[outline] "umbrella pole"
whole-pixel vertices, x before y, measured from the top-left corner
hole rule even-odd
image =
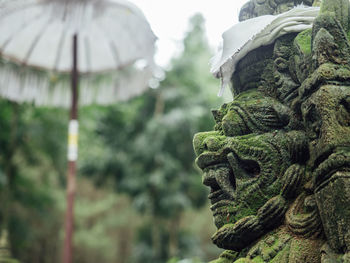
[[[68,134],[68,161],[67,184],[67,188],[66,192],[67,204],[65,219],[65,236],[63,252],[63,258],[62,263],[72,263],[72,250],[73,252],[72,243],[72,239],[74,228],[74,200],[76,189],[76,163],[78,155],[78,87],[79,78],[78,74],[77,65],[78,60],[77,53],[77,33],[73,37],[73,65],[71,77],[72,91],[72,101],[70,113],[69,129]]]

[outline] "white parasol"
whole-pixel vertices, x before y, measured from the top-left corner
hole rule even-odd
[[[65,238],[63,258],[63,262],[68,263],[72,262],[73,207],[76,185],[75,181],[76,167],[76,162],[78,155],[78,86],[80,86],[80,105],[93,103],[108,104],[121,100],[125,100],[140,93],[148,87],[148,82],[155,68],[153,58],[155,49],[154,45],[156,38],[143,14],[136,6],[125,0],[0,0],[0,96],[19,102],[26,101],[31,102],[37,105],[67,106],[71,105],[68,142],[67,209],[65,223]]]
[[[0,80],[0,96],[17,101],[31,101],[38,105],[70,106],[70,80],[69,75],[72,69],[72,40],[75,33],[79,33],[78,50],[78,71],[80,75],[80,105],[93,103],[108,104],[121,100],[127,99],[139,93],[147,87],[148,80],[152,75],[155,36],[141,11],[132,4],[123,0],[67,0],[9,0],[0,2],[0,51],[1,55]],[[115,73],[120,69],[124,72]]]

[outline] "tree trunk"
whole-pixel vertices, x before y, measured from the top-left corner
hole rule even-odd
[[[169,235],[169,252],[170,258],[172,257],[176,257],[178,253],[179,241],[178,236],[179,238],[178,231],[180,227],[181,219],[181,214],[177,214],[170,222]]]

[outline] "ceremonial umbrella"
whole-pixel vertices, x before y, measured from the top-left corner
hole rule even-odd
[[[92,103],[107,104],[126,99],[138,94],[147,87],[155,66],[153,62],[154,46],[156,38],[143,14],[136,6],[125,0],[0,0],[0,96],[19,102],[26,101],[39,105],[46,105],[70,107],[70,116],[68,142],[67,210],[65,221],[65,240],[63,258],[63,262],[72,262],[71,241],[73,229],[73,208],[75,189],[75,179],[77,154],[78,118],[78,85],[80,89],[80,97],[79,106]]]

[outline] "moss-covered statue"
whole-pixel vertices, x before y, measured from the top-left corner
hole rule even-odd
[[[203,184],[211,188],[209,197],[217,231],[212,238],[214,243],[225,250],[215,263],[275,262],[280,263],[325,263],[350,262],[350,43],[348,39],[350,6],[348,0],[324,0],[311,28],[303,31],[284,34],[269,44],[252,49],[234,64],[230,78],[234,100],[212,112],[216,123],[214,131],[199,133],[194,137],[194,149],[198,156],[196,163],[203,172]],[[274,15],[287,10],[302,1],[274,0],[251,0],[241,10],[240,19],[244,20],[267,14]],[[311,1],[304,1],[304,4],[312,5]]]

